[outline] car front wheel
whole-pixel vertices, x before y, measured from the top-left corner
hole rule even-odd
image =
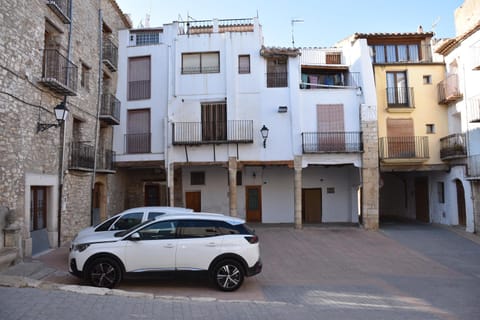
[[[237,289],[242,285],[244,278],[244,272],[242,266],[237,261],[231,260],[223,260],[217,264],[213,270],[213,280],[215,284],[220,290],[225,291],[233,291]]]
[[[110,258],[105,257],[103,258],[99,258],[93,261],[89,266],[87,274],[87,279],[93,286],[100,287],[113,288],[121,279],[121,269],[117,262]]]

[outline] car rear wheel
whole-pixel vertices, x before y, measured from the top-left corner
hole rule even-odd
[[[225,291],[233,291],[237,289],[242,285],[244,278],[244,272],[241,264],[234,260],[222,260],[214,267],[212,276],[215,284],[220,290]]]
[[[117,262],[113,259],[106,257],[95,259],[89,266],[87,274],[87,279],[93,286],[100,287],[113,288],[121,279],[121,269]]]

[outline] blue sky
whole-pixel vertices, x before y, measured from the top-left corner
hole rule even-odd
[[[197,20],[249,18],[258,16],[263,29],[265,45],[286,47],[292,45],[292,19],[301,19],[304,23],[295,23],[294,28],[295,47],[320,47],[331,46],[336,42],[356,32],[364,33],[385,32],[415,32],[420,24],[425,31],[434,31],[438,38],[455,37],[454,10],[462,4],[463,0],[325,0],[222,0],[179,0],[175,1],[157,0],[116,0],[123,12],[131,15],[134,27],[138,27],[141,20],[144,24],[146,15],[150,13],[150,27],[157,27],[163,24],[182,19],[186,20],[188,15]]]

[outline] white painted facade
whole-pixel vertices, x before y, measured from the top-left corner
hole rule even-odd
[[[321,152],[303,153],[302,132],[318,132],[317,106],[326,104],[343,105],[344,115],[343,123],[345,132],[354,132],[361,138],[360,105],[367,103],[376,104],[372,69],[366,41],[358,41],[343,48],[318,49],[264,48],[261,27],[257,18],[241,20],[254,28],[246,31],[217,32],[226,21],[216,20],[203,23],[212,28],[213,32],[185,34],[185,24],[176,22],[162,26],[158,44],[146,46],[129,46],[131,30],[120,32],[119,62],[119,78],[118,97],[122,102],[121,125],[116,127],[114,145],[118,162],[132,162],[163,161],[172,204],[186,206],[186,192],[200,192],[201,211],[231,213],[248,220],[246,186],[258,186],[261,191],[261,223],[295,223],[295,201],[295,159],[300,159],[301,172],[301,189],[321,189],[321,222],[359,223],[360,208],[359,191],[362,185],[362,149]],[[202,103],[226,103],[226,121],[251,121],[251,140],[240,143],[225,141],[218,143],[174,143],[175,135],[173,127],[185,122],[202,123]],[[326,67],[325,56],[329,52],[339,52],[343,58],[337,67],[345,73],[357,73],[356,82],[350,85],[330,86],[313,89],[301,89],[302,66]],[[127,131],[127,109],[151,108],[152,153],[140,154],[126,154],[124,147],[124,135]],[[151,100],[127,101],[127,60],[135,56],[151,56]],[[182,73],[182,55],[188,53],[206,53],[219,52],[219,72],[187,74]],[[270,56],[287,58],[288,87],[267,87],[267,66]],[[229,163],[233,158],[241,175],[241,185],[232,190],[229,186]],[[250,72],[240,74],[238,70],[239,55],[250,55]],[[204,172],[204,183],[191,185],[191,172]],[[264,148],[260,130],[264,125],[270,129]],[[201,128],[192,126],[194,133],[202,137]],[[231,199],[236,199],[233,212]]]

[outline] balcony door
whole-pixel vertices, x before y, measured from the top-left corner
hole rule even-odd
[[[133,153],[150,153],[150,109],[141,109],[139,110],[128,110],[127,117],[127,123],[126,146],[126,152],[130,154]]]
[[[387,101],[389,106],[408,106],[409,102],[407,82],[407,76],[406,72],[386,72],[387,82]]]
[[[202,134],[202,141],[227,141],[227,121],[226,102],[218,102],[216,103],[203,103],[201,106]]]
[[[388,158],[415,158],[415,139],[414,134],[413,119],[387,119],[387,134],[388,154]]]
[[[333,151],[337,152],[345,150],[345,140],[344,117],[344,109],[343,104],[319,104],[317,107],[317,117],[318,139],[318,151]]]

